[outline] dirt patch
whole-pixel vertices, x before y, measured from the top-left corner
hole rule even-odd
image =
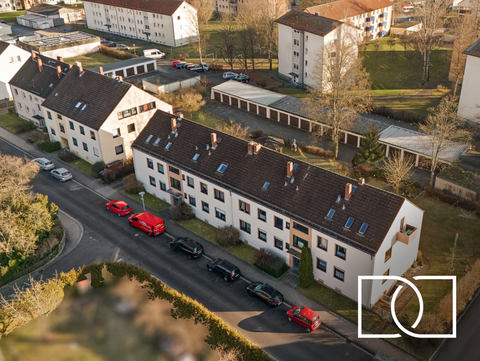
[[[410,287],[407,286],[404,292],[398,298],[395,303],[395,311],[398,316],[402,310],[403,310],[413,297],[416,297],[415,291]],[[414,276],[418,276],[425,275],[429,268],[429,263],[427,259],[423,256],[424,264],[422,267],[411,268],[402,276],[412,282],[416,287],[420,289],[417,281],[413,279]]]
[[[251,80],[252,83],[253,81],[256,85],[260,82],[264,81],[266,85],[265,88],[269,88],[269,89],[277,87],[283,84],[279,82],[272,79],[270,74],[262,71],[256,71],[254,72],[249,72],[249,76]]]

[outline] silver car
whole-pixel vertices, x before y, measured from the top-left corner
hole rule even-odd
[[[59,180],[60,182],[64,182],[73,178],[72,174],[66,169],[64,168],[59,168],[51,171],[51,175],[55,178]]]
[[[53,162],[46,158],[36,158],[32,160],[32,162],[37,163],[43,171],[54,169],[55,165]]]

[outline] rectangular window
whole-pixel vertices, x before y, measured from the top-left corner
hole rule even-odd
[[[334,277],[344,282],[345,271],[342,270],[336,267],[334,267]]]
[[[157,108],[155,102],[150,102],[152,103],[149,103],[142,105],[139,106],[140,112],[141,113],[149,110]]]
[[[80,133],[83,135],[85,135],[84,127],[82,126],[78,127],[80,128]]]
[[[57,118],[60,120],[62,120],[63,119],[61,115],[59,114],[57,114]]]
[[[14,89],[16,95],[18,95],[18,90],[16,89]]]
[[[95,147],[93,147],[93,152],[95,156],[99,157],[99,153],[97,148]]]
[[[266,212],[260,209],[258,209],[258,219],[263,221],[266,222]]]
[[[96,137],[94,132],[92,131],[90,131],[90,135],[92,140],[96,140]]]
[[[240,220],[240,229],[245,232],[249,234],[251,233],[251,228],[250,224],[242,220]]]
[[[336,245],[336,248],[335,255],[340,258],[344,260],[346,259],[346,249],[338,245]]]
[[[52,135],[56,135],[55,131],[53,127],[51,127],[51,133]]]
[[[135,124],[133,123],[129,124],[127,127],[128,133],[134,132],[135,130]]]
[[[164,174],[164,166],[162,164],[158,163],[157,164],[157,168],[158,172]]]
[[[250,214],[250,205],[247,203],[241,200],[239,200],[239,210],[245,213]]]
[[[283,241],[280,239],[276,237],[274,237],[275,247],[281,250],[283,250]]]
[[[216,189],[214,191],[215,195],[215,199],[220,200],[218,201],[224,202],[224,192],[220,191]]]
[[[302,225],[295,222],[293,222],[293,228],[299,230],[299,231],[308,235],[309,234],[309,230],[308,227],[306,227]]]
[[[115,153],[116,155],[121,154],[124,152],[123,145],[119,145],[115,147]]]
[[[87,143],[83,142],[83,149],[88,152],[88,147]]]
[[[78,144],[77,139],[73,137],[72,140],[74,145],[77,146],[78,146]]]
[[[26,95],[25,92],[22,92],[22,95],[24,99],[26,99]]]
[[[125,118],[132,116],[137,114],[137,108],[135,107],[128,109],[124,111],[116,113],[119,120]]]
[[[317,259],[317,269],[322,270],[320,271],[326,272],[327,266],[327,262],[322,260],[318,258]]]
[[[176,168],[172,166],[169,166],[169,171],[178,175],[180,174],[180,173],[179,169]]]
[[[166,184],[161,181],[159,181],[160,185],[160,188],[162,191],[166,191]]]
[[[389,269],[382,275],[385,276],[389,276],[389,273],[390,269]],[[382,282],[383,285],[387,280],[388,279],[383,279]]]
[[[115,128],[117,129],[113,129],[112,132],[113,138],[117,138],[117,137],[121,136],[120,128]]]
[[[282,230],[283,230],[283,221],[282,219],[275,216],[274,217],[274,226],[279,229]]]
[[[302,249],[300,248],[307,247],[308,249],[308,241],[305,240],[295,235],[293,235],[293,245],[296,247]]]
[[[194,188],[194,179],[190,177],[187,176],[187,183],[189,187]]]
[[[149,175],[150,184],[155,187],[156,185],[156,181],[154,177],[150,176]]]
[[[189,196],[189,204],[194,207],[196,207],[196,201],[195,197],[194,197],[190,195]]]
[[[219,208],[215,208],[215,212],[216,218],[217,218],[223,221],[226,221],[226,217],[225,212],[222,212],[224,211],[217,209]]]
[[[205,202],[202,201],[202,210],[207,213],[209,213],[209,204]]]
[[[153,169],[153,161],[151,159],[147,158],[147,164],[148,168]]]
[[[202,183],[200,183],[201,188],[201,192],[207,195],[208,195],[208,186],[206,184]]]
[[[72,121],[69,121],[69,123],[70,129],[74,130],[74,125]]]
[[[171,187],[177,189],[177,190],[181,190],[181,185],[180,181],[176,179],[171,177],[170,179],[171,181]]]
[[[326,251],[327,251],[328,245],[328,240],[319,236],[317,236],[317,247]]]
[[[65,129],[63,125],[64,124],[59,123],[60,131],[63,133],[65,133]]]
[[[47,111],[47,115],[48,119],[52,120],[50,119],[52,119],[52,115],[51,115],[50,111]]]
[[[385,256],[385,261],[383,262],[387,262],[391,257],[392,253],[392,247],[391,247],[386,251]]]
[[[258,229],[258,238],[263,241],[266,242],[267,242],[267,235],[265,231]]]

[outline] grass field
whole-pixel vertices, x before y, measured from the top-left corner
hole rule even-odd
[[[429,115],[428,109],[435,107],[440,103],[441,99],[440,97],[437,98],[429,98],[425,99],[419,98],[407,98],[385,99],[378,99],[378,98],[374,100],[374,106],[378,107],[383,106],[398,110],[402,110],[410,112],[421,115]]]
[[[147,192],[144,196],[145,207],[150,209],[158,213],[165,209],[166,209],[171,206],[169,204],[154,196],[148,193]],[[136,194],[131,194],[127,193],[123,188],[120,192],[120,193],[134,200],[140,204],[142,204],[142,201],[140,195]]]
[[[94,177],[94,175],[91,169],[92,165],[92,164],[82,159],[79,159],[75,161],[68,164],[78,169],[84,173],[92,177]]]
[[[19,16],[25,15],[28,13],[24,10],[20,11],[8,12],[1,13],[0,11],[0,20],[2,20],[6,22],[6,23],[10,23],[17,24],[16,17]]]
[[[121,61],[115,58],[110,57],[99,52],[95,53],[89,54],[68,58],[64,59],[64,63],[65,62],[69,64],[73,64],[77,61],[81,62],[82,66],[86,69],[116,62]]]
[[[18,117],[13,113],[8,112],[0,115],[0,127],[4,128],[10,132],[15,134],[15,124],[26,122],[27,121]]]

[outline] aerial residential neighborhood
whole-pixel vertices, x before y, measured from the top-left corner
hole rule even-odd
[[[480,273],[480,120],[478,81],[480,52],[478,10],[473,2],[415,2],[382,0],[220,1],[206,0],[48,1],[1,2],[0,7],[0,323],[0,359],[171,360],[465,360],[479,357],[474,338],[478,331]]]

